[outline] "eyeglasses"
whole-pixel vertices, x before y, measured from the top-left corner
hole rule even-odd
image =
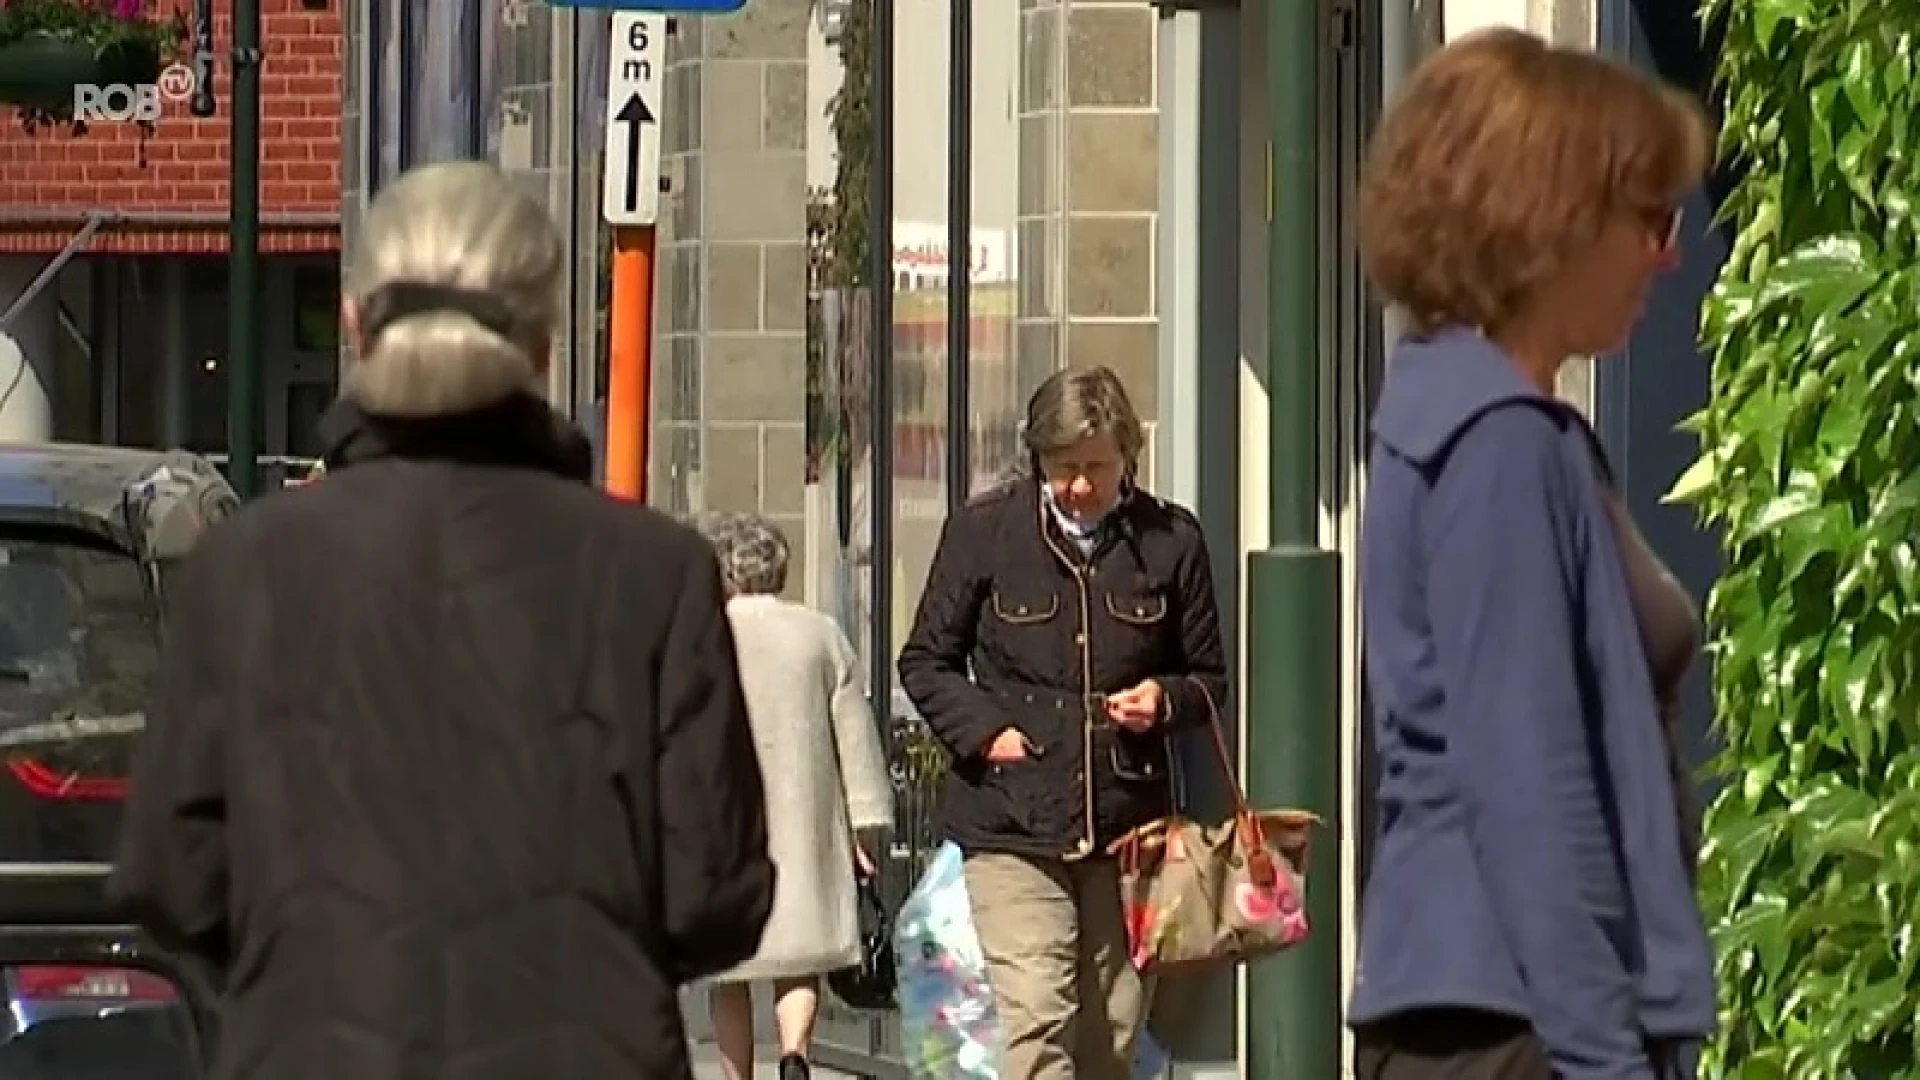
[[[1649,223],[1654,234],[1660,238],[1660,250],[1664,255],[1674,251],[1678,248],[1681,225],[1683,221],[1683,208],[1676,206],[1658,209],[1649,213]]]

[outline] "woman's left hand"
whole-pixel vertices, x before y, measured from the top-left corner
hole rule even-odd
[[[887,854],[889,842],[889,830],[883,827],[856,829],[852,839],[853,855],[857,871],[864,877],[871,878],[878,874],[877,857]]]
[[[1164,692],[1157,680],[1149,679],[1128,690],[1107,695],[1106,708],[1109,718],[1119,726],[1134,732],[1144,732],[1150,729],[1160,720],[1164,702]]]

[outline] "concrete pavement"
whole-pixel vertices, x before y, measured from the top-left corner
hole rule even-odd
[[[716,1051],[712,1043],[706,995],[695,990],[684,990],[681,996],[683,1019],[690,1039],[696,1080],[725,1080]],[[756,987],[754,993],[756,1038],[770,1038],[775,1027],[771,1004],[765,987]],[[756,1070],[752,1080],[777,1080],[774,1064],[778,1057],[774,1047],[762,1043],[756,1055]],[[815,1064],[812,1070],[814,1080],[862,1080],[857,1075]],[[823,1016],[815,1038],[825,1038],[833,1027],[830,1016]]]
[[[718,1057],[712,1045],[708,1043],[696,1042],[693,1046],[694,1073],[697,1080],[725,1080]],[[757,1059],[753,1080],[777,1080],[774,1064],[774,1051],[768,1047],[762,1047]],[[859,1080],[854,1075],[814,1064],[812,1071],[814,1080]]]

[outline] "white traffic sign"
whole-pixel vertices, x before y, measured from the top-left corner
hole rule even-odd
[[[605,219],[611,225],[644,226],[656,224],[659,209],[660,135],[666,19],[665,15],[619,12],[613,13],[606,118],[607,131],[602,204]]]

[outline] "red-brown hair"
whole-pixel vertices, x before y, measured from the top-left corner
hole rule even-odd
[[[1426,60],[1381,122],[1370,147],[1359,190],[1361,252],[1372,281],[1425,332],[1455,324],[1497,333],[1620,209],[1654,214],[1670,206],[1704,176],[1712,140],[1702,109],[1691,98],[1612,60],[1585,51],[1556,47],[1518,30],[1494,29],[1467,36]]]

